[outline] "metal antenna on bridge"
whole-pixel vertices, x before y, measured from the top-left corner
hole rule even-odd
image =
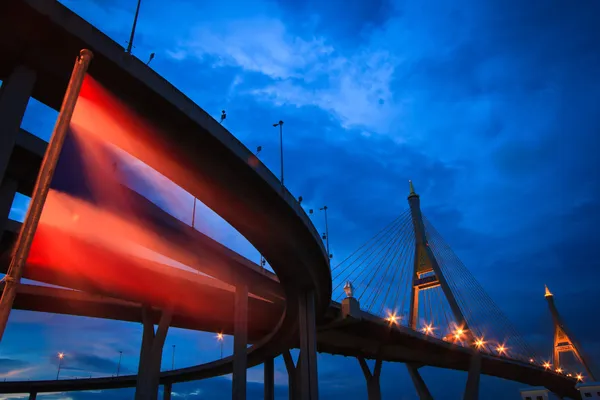
[[[131,32],[130,37],[126,51],[126,53],[131,54],[135,32],[141,4],[141,0],[138,0],[137,3],[136,10],[133,23]],[[147,62],[149,63],[152,58],[151,56],[151,59]]]

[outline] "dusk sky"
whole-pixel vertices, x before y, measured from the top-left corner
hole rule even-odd
[[[330,242],[335,265],[407,208],[408,180],[412,179],[421,198],[423,211],[488,293],[541,356],[551,357],[553,327],[544,296],[544,283],[554,293],[558,309],[594,364],[600,366],[598,306],[600,227],[600,2],[589,0],[573,2],[554,0],[342,0],[220,0],[143,0],[132,54],[145,62],[153,51],[157,55],[149,65],[216,119],[226,110],[224,126],[252,151],[262,145],[261,160],[279,177],[279,136],[272,124],[284,120],[285,186],[309,208],[328,206]],[[0,351],[0,376],[9,379],[55,379],[59,350],[67,353],[61,377],[107,376],[116,373],[119,351],[123,351],[122,373],[136,372],[141,340],[141,324],[17,311],[13,312]],[[62,0],[64,4],[126,48],[136,4],[136,0]],[[366,386],[356,359],[318,355],[319,389],[322,398],[366,399]],[[175,344],[175,368],[205,363],[219,357],[219,346],[213,334],[171,329],[166,340],[162,369],[170,369]],[[211,212],[201,207],[196,217],[201,230],[257,263],[260,255],[247,241]],[[467,374],[425,367],[422,373],[435,399],[460,398]],[[218,399],[230,397],[231,377],[223,377],[173,386],[177,398]],[[382,387],[383,398],[417,399],[416,393],[403,364],[383,364]],[[57,113],[32,100],[22,127],[47,140]],[[523,384],[483,377],[480,397],[487,399],[517,399]],[[40,395],[43,399],[131,399],[133,389],[107,392]],[[248,371],[248,399],[262,399],[262,365]],[[181,203],[169,212],[189,223],[193,198],[179,189]],[[277,398],[287,398],[287,375],[282,358],[276,359]],[[18,195],[10,217],[21,219],[26,207],[26,199]],[[317,229],[324,230],[323,214],[312,216]],[[226,338],[225,353],[231,354],[232,338]]]

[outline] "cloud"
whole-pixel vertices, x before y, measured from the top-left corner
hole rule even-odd
[[[0,358],[0,377],[5,379],[9,378],[13,378],[23,376],[32,371],[35,367],[26,361],[15,359],[4,358]]]

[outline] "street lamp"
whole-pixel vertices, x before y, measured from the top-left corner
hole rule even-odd
[[[258,157],[259,154],[262,150],[262,146],[257,146],[255,155]]]
[[[224,110],[223,109],[221,115],[219,123],[222,124],[223,122],[226,118],[226,111]]]
[[[120,351],[119,350],[119,354],[120,354],[118,363],[116,376],[118,377],[120,372],[120,368],[122,357],[122,353],[124,352]]]
[[[140,9],[141,1],[142,0],[138,0],[135,14],[131,32],[130,37],[126,51],[126,53],[127,53],[131,54],[136,27]]]
[[[216,336],[217,339],[220,343],[220,357],[222,360],[223,356],[223,351],[224,337],[222,333],[218,333]]]
[[[176,345],[172,345],[172,370],[174,370],[174,365],[175,353],[175,349]]]
[[[60,379],[59,378],[60,371],[61,369],[62,361],[64,357],[64,353],[60,352],[58,355],[59,360],[57,373],[56,380]]]
[[[196,204],[197,200],[194,196],[193,201],[193,205],[192,220],[191,227],[194,228],[195,228],[195,224],[196,208]]]
[[[332,253],[331,255],[329,245],[328,224],[328,220],[327,213],[328,206],[324,206],[319,210],[324,211],[326,231],[322,238],[326,240],[326,247],[329,261],[332,257]]]
[[[284,186],[284,165],[283,154],[282,133],[282,127],[284,123],[281,119],[278,123],[273,124],[273,128],[279,126],[280,138],[280,149],[281,177],[281,183],[282,189]]]

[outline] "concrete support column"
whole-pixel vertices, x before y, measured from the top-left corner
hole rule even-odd
[[[382,366],[382,360],[377,358],[374,369],[372,374],[368,365],[363,357],[357,357],[357,361],[358,360],[366,380],[367,386],[368,400],[381,400],[380,379],[381,370]]]
[[[0,182],[0,241],[2,238],[2,236],[6,228],[6,224],[18,185],[16,181],[7,177]]]
[[[12,153],[24,114],[35,84],[36,78],[36,72],[27,66],[18,66],[12,72],[0,88],[0,183],[5,175],[11,153]]]
[[[434,400],[426,385],[424,381],[420,375],[417,367],[412,364],[406,364],[409,374],[412,380],[420,400]]]
[[[301,360],[300,357],[296,366],[288,349],[282,354],[284,359],[285,364],[288,375],[288,396],[289,400],[295,400],[299,399],[299,387],[300,385],[298,372]]]
[[[247,329],[248,309],[248,287],[243,284],[238,284],[236,288],[234,306],[234,343],[233,366],[232,391],[232,400],[246,400],[247,364],[247,353],[248,333]]]
[[[172,383],[168,382],[169,383],[165,383],[163,387],[163,400],[171,400],[172,387]]]
[[[299,295],[299,320],[300,342],[300,355],[298,364],[299,382],[300,400],[318,400],[317,356],[316,329],[315,313],[314,296],[313,292],[306,292]]]
[[[162,310],[157,330],[154,332],[154,325],[151,318],[151,308],[145,305],[142,309],[143,334],[135,397],[136,400],[157,400],[160,380],[160,372],[162,359],[162,355],[164,344],[172,317],[172,309]]]
[[[269,357],[264,363],[264,400],[274,400],[274,359]]]
[[[35,392],[31,392],[29,395],[29,400],[36,400],[37,396],[37,393]]]
[[[475,351],[471,357],[467,381],[464,394],[463,400],[478,400],[479,396],[479,386],[481,367],[481,355],[479,352]]]

